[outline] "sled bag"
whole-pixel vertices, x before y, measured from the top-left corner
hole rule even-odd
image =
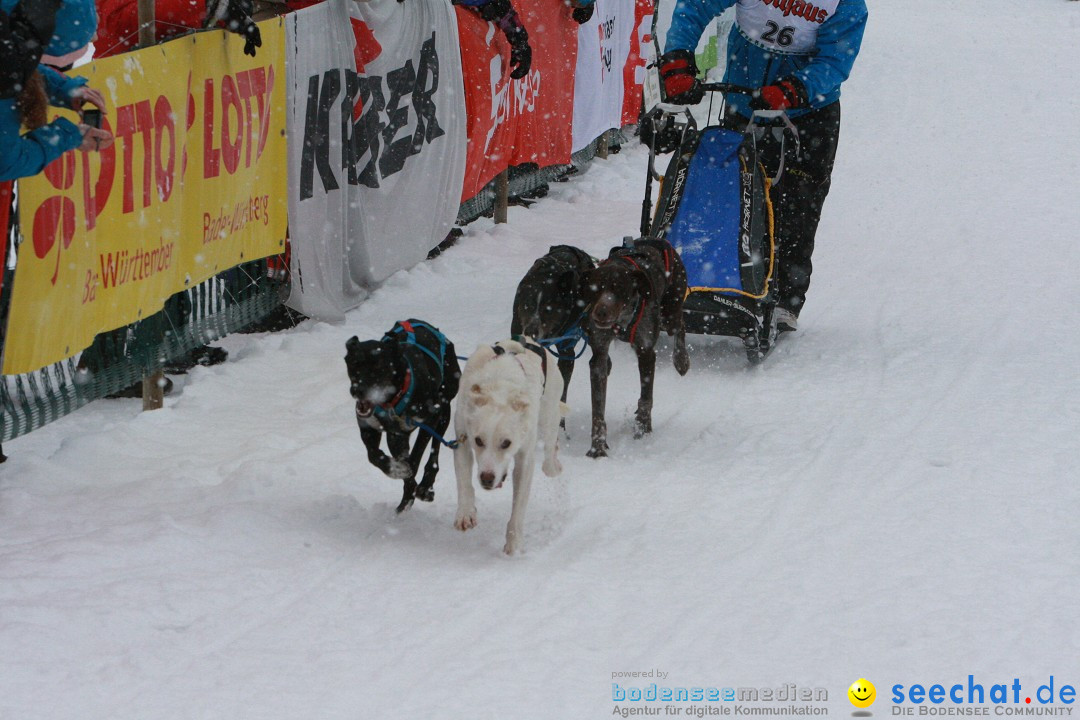
[[[710,291],[757,299],[763,298],[768,292],[773,263],[773,224],[768,185],[763,168],[752,156],[752,146],[742,133],[720,127],[709,127],[702,131],[681,188],[672,188],[671,199],[678,204],[666,236],[679,253],[686,268],[690,291]],[[679,178],[676,165],[683,161],[676,153],[666,178]]]

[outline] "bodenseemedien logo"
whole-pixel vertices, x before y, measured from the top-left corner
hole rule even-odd
[[[652,683],[642,686],[611,682],[611,698],[614,703],[612,714],[626,718],[637,715],[670,716],[703,718],[713,716],[771,716],[789,720],[794,717],[828,716],[828,690],[824,688],[800,686],[794,683],[784,683],[778,686],[755,687],[751,686],[687,685],[672,685]],[[649,674],[614,672],[611,677],[654,677],[649,670]],[[668,672],[655,675],[666,680]]]
[[[848,688],[848,697],[851,703],[857,708],[864,709],[873,704],[876,699],[876,689],[874,685],[864,678],[860,678]]]

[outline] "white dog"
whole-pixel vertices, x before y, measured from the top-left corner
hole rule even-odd
[[[545,446],[543,472],[550,477],[560,475],[562,468],[557,456],[560,417],[569,409],[560,402],[563,380],[554,358],[530,340],[523,338],[521,342],[510,340],[479,348],[468,360],[463,371],[454,420],[458,447],[453,451],[458,490],[458,506],[454,528],[465,531],[477,525],[477,514],[472,479],[474,456],[481,486],[487,490],[501,487],[513,462],[513,499],[504,552],[513,555],[521,545],[523,520],[533,475],[538,440],[542,439]]]

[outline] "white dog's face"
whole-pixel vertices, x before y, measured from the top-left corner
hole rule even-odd
[[[536,443],[536,413],[533,403],[525,393],[512,393],[497,400],[479,384],[474,384],[467,390],[470,409],[466,428],[467,440],[475,456],[478,475],[481,486],[487,490],[501,487],[509,472],[512,460],[522,448]]]

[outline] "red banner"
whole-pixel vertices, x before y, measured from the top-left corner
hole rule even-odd
[[[560,2],[518,3],[518,12],[529,34],[533,64],[525,78],[514,80],[509,77],[510,48],[501,30],[481,19],[474,12],[456,7],[463,68],[468,128],[468,150],[462,201],[472,198],[499,173],[510,165],[535,163],[542,167],[569,163],[571,151],[571,132],[577,28],[570,15],[570,9]]]
[[[465,177],[461,200],[465,201],[475,196],[484,186],[509,165],[514,125],[507,113],[507,107],[500,101],[507,96],[512,82],[509,76],[508,65],[510,50],[504,35],[492,24],[483,20],[474,12],[460,7],[456,7],[464,79],[468,141]]]
[[[569,164],[572,150],[572,121],[574,109],[574,80],[577,61],[577,23],[573,21],[570,7],[562,1],[539,1],[516,3],[521,20],[528,31],[533,54],[531,70],[526,78],[514,82],[512,87],[511,110],[518,118],[511,164],[536,163],[541,167],[557,164]]]
[[[651,31],[653,8],[653,0],[636,0],[634,28],[630,43],[630,51],[624,71],[624,94],[622,114],[623,125],[638,123],[641,109],[645,71],[647,45],[652,43]]]

